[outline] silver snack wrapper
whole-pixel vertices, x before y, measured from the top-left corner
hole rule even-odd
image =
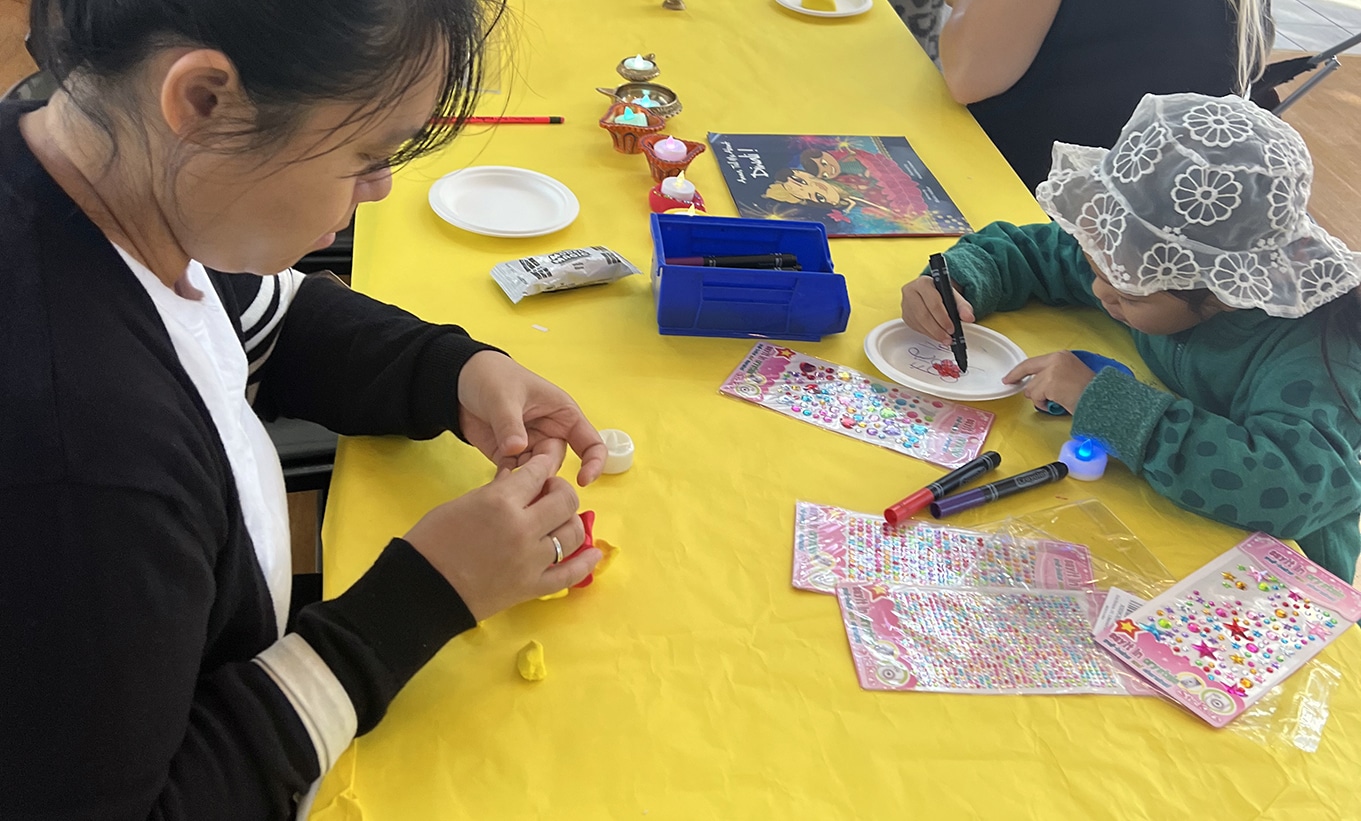
[[[638,268],[616,253],[602,246],[592,246],[586,248],[566,250],[499,263],[491,269],[491,276],[501,287],[514,304],[526,296],[541,293],[608,283],[640,272]]]

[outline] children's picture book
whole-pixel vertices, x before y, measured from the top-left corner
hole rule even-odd
[[[708,137],[741,217],[821,222],[830,237],[903,236],[956,236],[971,232],[969,223],[904,137],[767,135],[710,133]]]
[[[790,348],[759,342],[721,386],[719,392],[756,404],[811,424],[948,468],[958,467],[977,457],[995,417],[992,413],[914,393],[905,388],[872,378],[850,368],[797,353]]]
[[[1268,535],[1256,533],[1195,573],[1127,615],[1095,630],[1096,640],[1149,682],[1216,728],[1224,726],[1301,667],[1361,617],[1361,593],[1309,559]]]
[[[841,582],[876,582],[935,587],[978,586],[1094,590],[1091,555],[1083,545],[1040,539],[1019,539],[1006,533],[986,533],[923,522],[896,527],[888,524],[883,517],[799,500],[796,509],[792,586],[813,592],[832,593]]]
[[[1062,694],[1079,693],[1130,695],[1122,680],[1121,666],[1097,645],[1090,634],[1095,605],[1093,594],[1084,591],[1004,588],[936,588],[846,582],[835,588],[860,684],[864,689],[987,694]]]

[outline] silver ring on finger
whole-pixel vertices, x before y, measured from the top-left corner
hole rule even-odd
[[[555,552],[555,558],[553,564],[557,564],[562,562],[564,558],[563,548],[558,538],[550,534],[549,538],[551,539]]]

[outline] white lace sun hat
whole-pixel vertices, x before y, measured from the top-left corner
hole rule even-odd
[[[1243,97],[1214,98],[1196,94],[1145,95],[1112,150],[1055,143],[1050,177],[1036,188],[1037,202],[1080,244],[1117,290],[1135,296],[1170,290],[1209,289],[1222,303],[1237,308],[1259,308],[1273,316],[1296,318],[1354,289],[1361,281],[1361,258],[1317,225],[1305,211],[1314,172],[1303,138],[1290,126]]]

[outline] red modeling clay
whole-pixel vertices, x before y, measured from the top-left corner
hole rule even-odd
[[[583,524],[585,535],[582,545],[567,558],[575,557],[583,551],[594,546],[594,542],[592,533],[595,516],[594,511],[588,510],[579,514]],[[583,588],[590,585],[593,581],[593,574],[588,574],[584,579],[573,586],[574,589]]]

